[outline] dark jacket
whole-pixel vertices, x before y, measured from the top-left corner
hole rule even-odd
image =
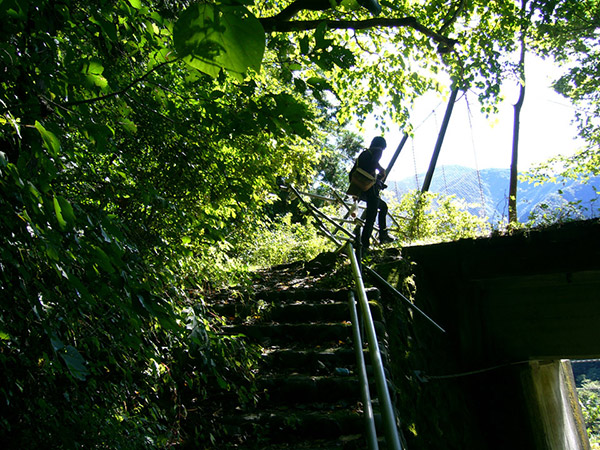
[[[379,161],[383,153],[383,149],[379,148],[370,148],[363,151],[359,156],[356,163],[355,167],[358,166],[358,167],[374,176],[375,176],[378,169],[381,171],[382,169],[379,163]],[[350,179],[352,176],[352,170],[350,173]]]

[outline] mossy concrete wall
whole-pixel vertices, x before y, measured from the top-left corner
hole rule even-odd
[[[557,450],[589,448],[569,366],[561,359],[600,358],[600,222],[586,221],[528,233],[423,246],[402,248],[402,270],[383,264],[377,269],[445,329],[447,333],[439,333],[424,319],[395,301],[390,310],[402,310],[401,318],[391,325],[399,330],[395,350],[400,372],[411,378],[412,386],[405,388],[418,391],[420,397],[439,407],[429,410],[436,419],[429,419],[423,414],[409,414],[410,427],[413,431],[412,448],[511,449]],[[407,283],[407,266],[413,275]],[[425,445],[424,433],[432,436]]]
[[[561,361],[532,361],[522,379],[523,389],[532,427],[536,441],[536,448],[549,449],[589,450],[590,446],[586,434],[585,425],[578,400],[569,359]]]

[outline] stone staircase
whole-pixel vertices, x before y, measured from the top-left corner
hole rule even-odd
[[[250,408],[231,404],[230,411],[222,411],[222,420],[227,426],[228,440],[218,448],[276,449],[284,448],[305,449],[365,449],[364,422],[352,335],[347,290],[318,289],[313,287],[314,276],[309,275],[300,282],[282,279],[278,285],[255,294],[252,305],[262,305],[259,309],[233,300],[223,299],[212,306],[213,312],[237,320],[228,322],[223,328],[223,333],[231,335],[243,334],[251,342],[259,343],[262,353],[257,370],[257,380],[260,397],[258,403]],[[379,291],[372,289],[368,292],[375,321],[381,323],[382,315],[378,307]],[[376,390],[372,385],[370,394],[376,398]]]

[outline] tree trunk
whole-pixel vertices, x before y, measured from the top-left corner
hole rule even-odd
[[[427,171],[424,183],[420,192],[426,192],[429,190],[433,175],[441,149],[451,116],[458,92],[458,84],[455,84],[452,90],[443,121],[434,150],[428,171]]]
[[[521,83],[519,97],[514,107],[514,116],[511,165],[510,173],[508,209],[509,217],[509,225],[518,223],[517,204],[517,192],[518,170],[518,151],[520,124],[520,116],[524,100],[525,92],[525,57],[526,49],[525,38],[526,30],[523,29],[521,33],[521,51],[518,69],[520,74]],[[522,5],[522,10],[524,16],[525,14],[527,0],[523,0]]]

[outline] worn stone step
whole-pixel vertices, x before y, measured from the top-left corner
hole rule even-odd
[[[214,305],[212,308],[213,312],[228,319],[230,323],[245,323],[249,321],[257,322],[300,323],[329,322],[341,322],[350,320],[350,314],[348,302],[338,302],[330,301],[326,303],[307,303],[303,302],[287,303],[265,307],[258,313],[254,313],[250,307],[231,304]],[[372,318],[376,321],[383,321],[383,311],[379,303],[375,301],[369,301]]]
[[[349,370],[342,375],[322,376],[312,376],[301,374],[266,376],[259,379],[258,384],[261,391],[265,393],[264,404],[288,404],[292,405],[305,404],[340,404],[349,405],[360,401],[360,388],[358,378]]]
[[[349,289],[343,289],[338,290],[326,289],[301,288],[299,289],[292,289],[276,291],[265,291],[257,295],[257,299],[275,303],[296,302],[300,301],[305,302],[314,303],[331,301],[344,302],[348,300]],[[371,300],[379,300],[381,293],[376,287],[366,288],[367,297]]]
[[[348,296],[348,289],[342,289],[338,290],[326,289],[302,288],[298,289],[290,289],[275,291],[276,290],[262,292],[256,297],[267,302],[279,303],[305,301],[314,303],[333,300],[341,302],[347,300]]]
[[[335,439],[319,439],[307,441],[308,442],[295,441],[291,443],[278,443],[273,445],[265,446],[263,445],[255,447],[258,450],[283,450],[287,449],[300,450],[363,450],[366,448],[366,444],[364,436],[355,434],[341,436]],[[383,446],[379,448],[383,450]]]
[[[316,323],[308,324],[304,323],[294,324],[243,324],[225,325],[222,329],[222,333],[228,335],[233,335],[242,334],[258,342],[262,345],[267,346],[272,345],[276,342],[283,346],[292,343],[301,343],[304,345],[311,343],[325,346],[332,342],[351,342],[351,338],[352,330],[350,321],[342,323]]]
[[[241,441],[245,441],[249,444],[257,437],[267,438],[271,445],[277,444],[282,448],[300,448],[304,449],[315,448],[364,448],[363,426],[364,422],[364,417],[361,411],[356,408],[337,409],[326,411],[305,410],[293,408],[264,410],[225,417],[223,419],[231,436],[238,436]],[[354,447],[345,447],[350,443],[363,445]],[[252,446],[242,445],[241,448],[253,448]],[[329,447],[322,447],[325,443]]]
[[[297,303],[277,305],[272,308],[265,311],[265,318],[277,322],[295,323],[308,322],[323,322],[346,321],[350,319],[349,307],[347,302],[332,302],[319,304],[305,303]]]
[[[303,373],[318,374],[334,374],[336,368],[341,368],[354,367],[356,363],[354,349],[348,345],[344,347],[322,349],[294,349],[286,348],[282,349],[276,348],[268,348],[263,350],[262,362],[263,367],[271,372],[276,371],[288,372],[293,371],[302,371]]]

